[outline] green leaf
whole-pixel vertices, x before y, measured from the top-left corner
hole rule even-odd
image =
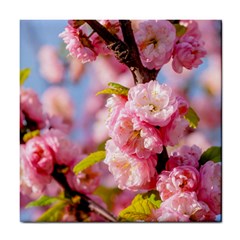
[[[222,156],[222,148],[218,146],[213,146],[207,149],[207,150],[203,152],[200,158],[199,163],[202,165],[206,163],[206,162],[211,160],[212,161],[216,163],[217,162],[221,162]]]
[[[23,85],[26,79],[29,77],[31,70],[30,68],[27,68],[20,70],[20,85]]]
[[[25,143],[32,138],[36,136],[40,135],[40,131],[38,129],[33,131],[27,132],[25,135],[24,133],[23,140]]]
[[[54,205],[54,206],[50,208],[40,216],[37,220],[37,222],[56,222],[60,220],[63,215],[64,212],[63,211],[64,208],[67,204],[67,202],[62,201],[58,203]]]
[[[153,190],[155,191],[150,191],[144,194],[138,194],[133,200],[130,206],[129,206],[120,212],[119,217],[120,221],[133,221],[144,220],[149,217],[149,216],[152,212],[152,210],[157,209],[160,207],[161,202],[158,191]]]
[[[193,108],[190,107],[184,117],[189,123],[189,126],[193,128],[197,128],[198,124],[198,123],[200,119],[197,114],[193,109]]]
[[[106,152],[104,151],[99,151],[92,153],[88,156],[82,160],[76,165],[75,166],[73,170],[75,174],[77,174],[82,171],[98,162],[99,162],[105,159],[106,155]]]
[[[187,29],[188,28],[184,26],[179,24],[174,24],[174,25],[176,29],[176,33],[177,37],[181,37],[182,36],[186,33]]]
[[[51,205],[53,203],[60,200],[60,198],[47,196],[45,195],[42,196],[38,199],[31,202],[26,205],[26,208],[34,207],[43,206]]]
[[[107,84],[111,88],[107,88],[101,91],[97,92],[96,96],[97,95],[104,94],[111,94],[122,95],[127,96],[128,94],[129,88],[123,86],[117,83],[111,82]]]

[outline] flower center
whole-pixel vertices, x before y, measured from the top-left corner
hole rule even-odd
[[[150,112],[156,112],[158,110],[156,106],[152,104],[149,104],[149,108]]]

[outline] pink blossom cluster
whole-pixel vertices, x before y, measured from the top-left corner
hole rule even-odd
[[[141,60],[144,66],[150,69],[161,69],[162,66],[170,61],[171,57],[173,58],[172,65],[174,71],[181,74],[183,67],[187,69],[197,68],[202,62],[201,58],[202,58],[207,54],[203,46],[203,42],[201,40],[201,35],[196,21],[180,21],[180,25],[185,26],[187,30],[180,38],[177,35],[175,26],[169,21],[163,20],[148,20],[146,21],[141,21],[135,31],[135,38],[139,49]]]
[[[96,32],[92,32],[85,23],[81,24],[77,24],[77,20],[70,20],[68,25],[65,29],[59,36],[65,43],[67,45],[66,48],[69,52],[71,56],[75,57],[80,60],[83,64],[90,61],[94,61],[99,54],[104,54],[102,55],[110,54],[110,51],[105,43],[99,36]],[[106,20],[104,21],[100,21],[102,25],[108,28],[109,31],[113,34],[117,34],[120,29],[118,20]],[[76,21],[76,25],[75,22],[73,22]]]
[[[214,221],[217,215],[221,213],[221,163],[214,163],[212,160],[207,162],[199,168],[199,164],[198,161],[200,157],[201,151],[195,144],[192,147],[184,146],[172,154],[166,164],[166,169],[159,174],[156,188],[159,192],[161,200],[163,201],[159,209],[153,212],[152,220],[163,221]]]
[[[176,36],[176,32],[175,28],[169,21],[163,20],[150,20],[144,21],[139,23],[139,27],[135,33],[136,42],[140,51],[140,55],[142,62],[144,66],[150,69],[159,69],[170,60],[173,50],[175,42]]]
[[[180,73],[183,71],[183,67],[190,70],[193,68],[197,68],[202,62],[202,58],[206,56],[206,51],[204,47],[204,43],[201,40],[201,35],[196,21],[182,21],[179,23],[187,27],[187,30],[185,34],[177,39],[174,49],[173,53],[173,57],[172,66],[174,71],[178,73]]]
[[[152,189],[156,180],[157,173],[155,168],[157,163],[157,154],[161,153],[164,146],[172,146],[178,143],[178,142],[184,134],[184,130],[188,125],[187,121],[183,118],[188,109],[188,104],[183,98],[176,96],[166,84],[160,84],[153,80],[147,83],[137,85],[129,89],[128,96],[114,95],[106,101],[109,113],[106,123],[109,135],[112,139],[107,142],[106,147],[107,155],[105,161],[118,184],[119,188],[131,190],[146,189]]]
[[[29,140],[24,144],[21,145],[21,193],[35,197],[41,195],[49,183],[53,180],[52,175],[55,166],[59,166],[63,167],[69,186],[76,191],[82,192],[88,194],[93,192],[99,184],[100,176],[98,169],[94,166],[85,170],[77,175],[73,174],[73,167],[85,157],[82,152],[79,146],[70,140],[66,134],[57,129],[44,130],[46,131],[40,136],[35,137]]]

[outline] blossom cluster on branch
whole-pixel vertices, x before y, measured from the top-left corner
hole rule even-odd
[[[64,30],[59,36],[64,42],[67,53],[50,46],[42,47],[38,54],[41,75],[50,83],[59,86],[52,86],[43,95],[41,100],[33,89],[22,86],[29,74],[29,69],[20,70],[20,190],[22,199],[26,199],[27,207],[39,207],[41,214],[36,221],[46,222],[50,221],[75,222],[85,221],[96,222],[104,221],[167,222],[213,222],[220,216],[222,207],[221,198],[221,147],[189,140],[189,135],[195,132],[202,117],[208,119],[204,114],[199,115],[186,93],[191,80],[186,84],[184,90],[177,86],[178,80],[171,76],[181,76],[188,78],[185,72],[201,66],[207,54],[199,23],[193,20],[98,20],[69,20]],[[84,101],[85,111],[80,124],[74,121],[75,108],[70,95],[61,85],[68,71],[72,83],[77,84],[81,76],[86,69],[85,65],[92,66],[93,80],[89,80],[90,90],[88,96],[79,98]],[[84,143],[73,141],[68,134],[82,126]],[[170,81],[162,82],[158,75],[166,66],[170,66]],[[205,85],[206,93],[214,95],[218,91],[211,85]],[[221,122],[217,112],[213,123]]]

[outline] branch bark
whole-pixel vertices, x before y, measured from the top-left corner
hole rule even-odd
[[[141,83],[145,83],[150,81],[156,79],[159,70],[150,70],[144,67],[142,64],[139,53],[138,48],[136,43],[131,25],[131,20],[120,20],[120,24],[124,38],[124,42],[115,35],[111,33],[102,25],[98,21],[94,20],[85,20],[85,21],[105,42],[108,48],[113,51],[115,56],[119,61],[127,66],[130,70],[133,76],[135,84]]]
[[[166,147],[164,146],[163,145],[163,149],[162,153],[161,153],[157,155],[158,157],[158,159],[156,169],[159,175],[165,168],[166,162],[167,162],[169,158]]]
[[[71,197],[80,196],[80,205],[82,205],[85,209],[87,211],[93,211],[97,213],[99,215],[105,218],[107,221],[112,222],[117,222],[117,221],[114,216],[113,216],[106,210],[83,193],[80,193],[71,189],[68,183],[64,174],[60,171],[59,170],[59,166],[57,165],[55,165],[54,170],[52,174],[52,177],[62,186],[65,191],[66,194]]]

